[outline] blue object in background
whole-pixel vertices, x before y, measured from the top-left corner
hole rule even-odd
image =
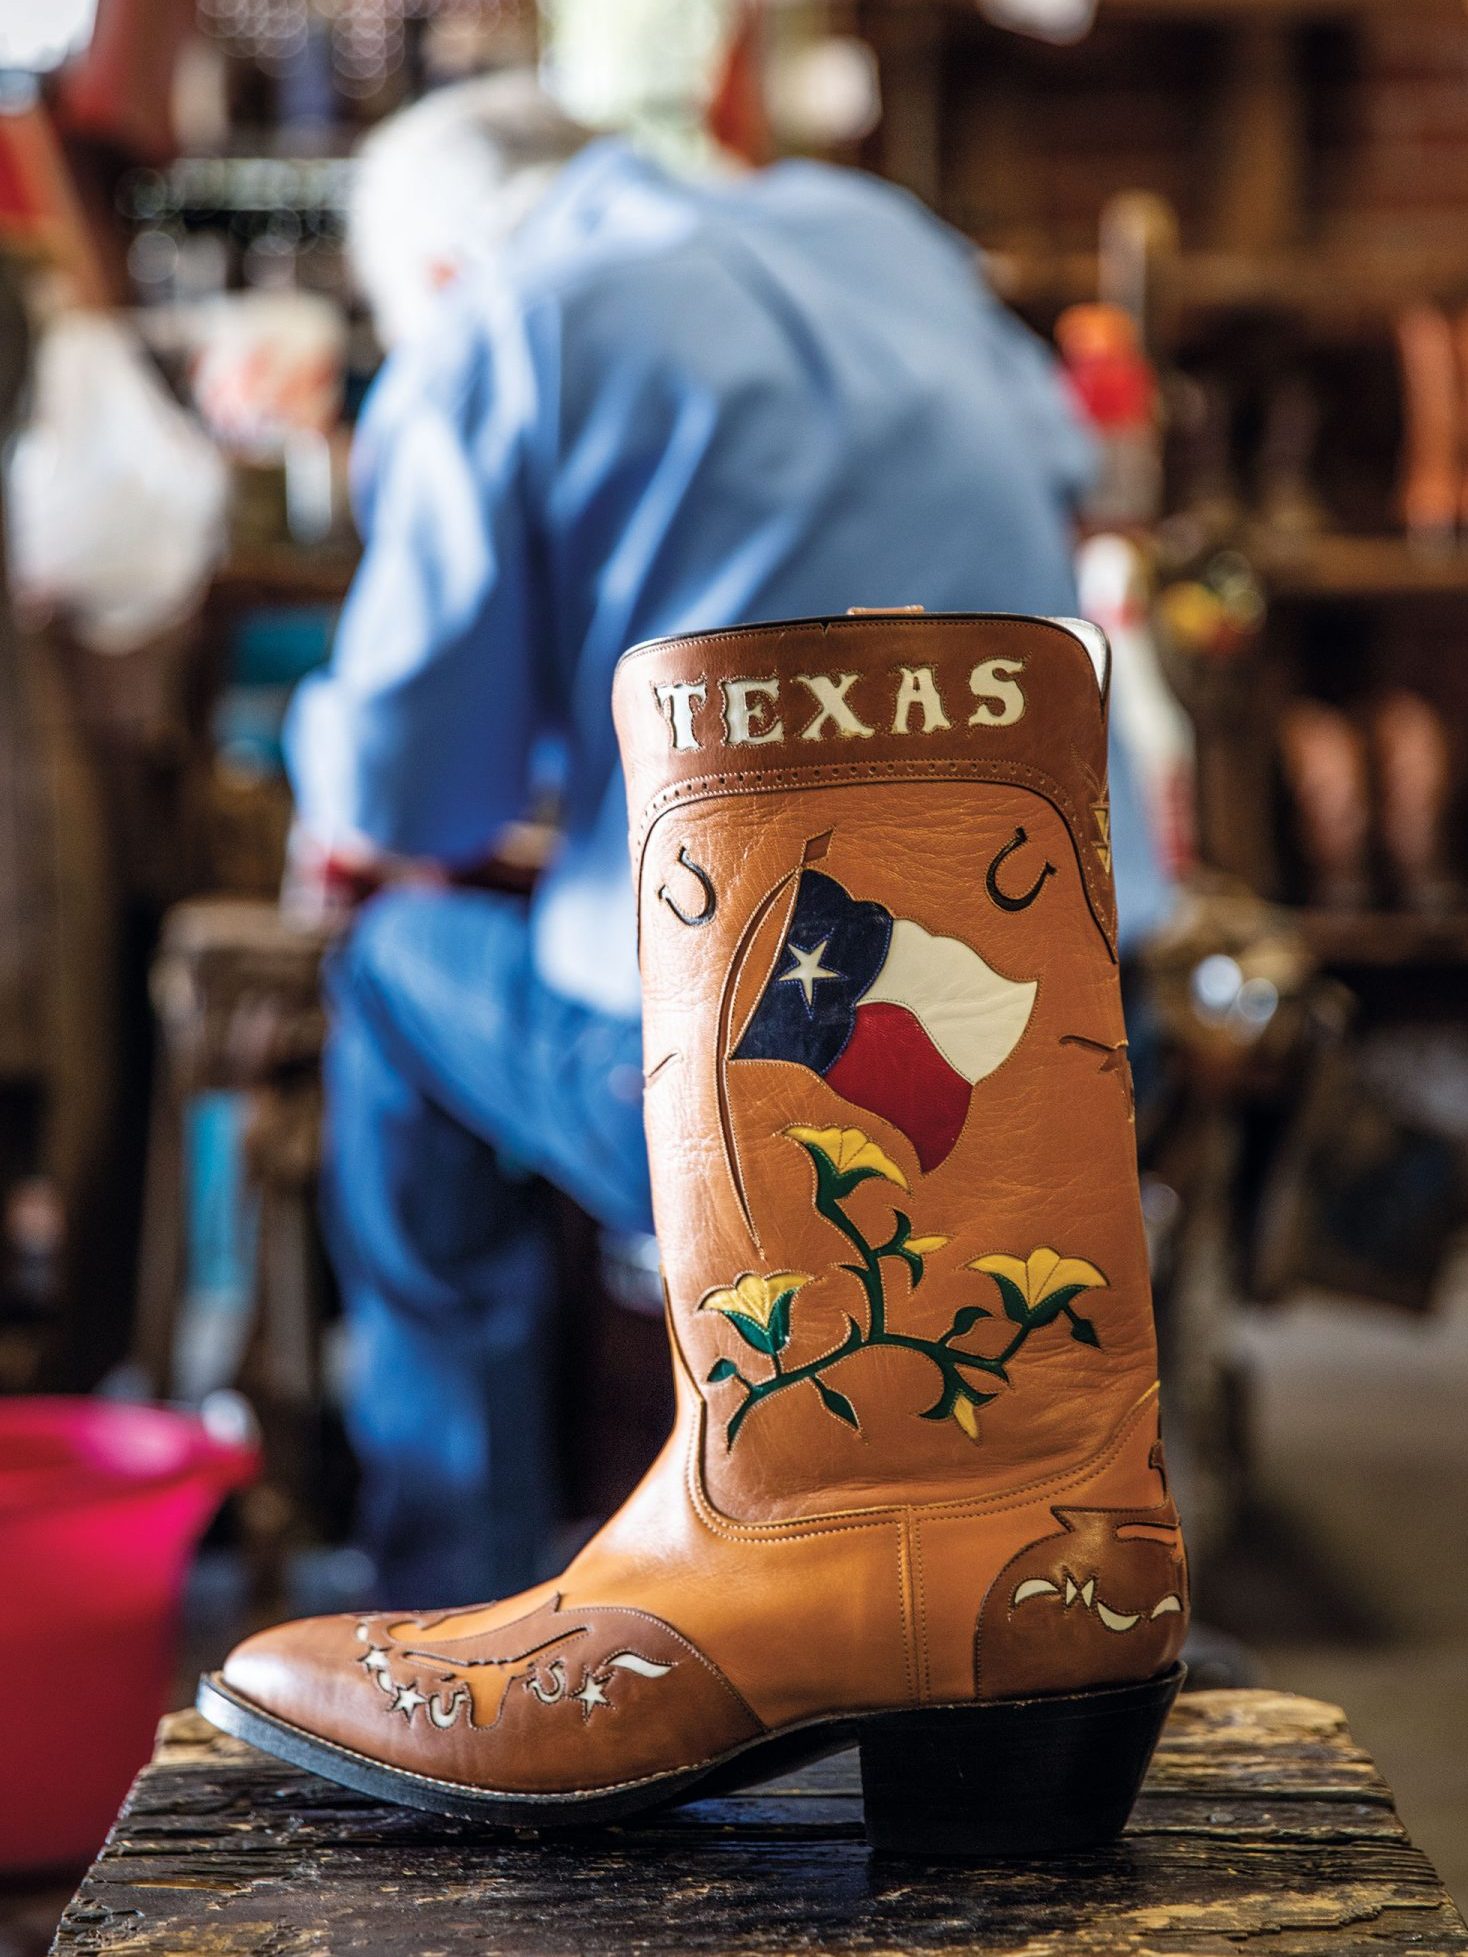
[[[324,1214],[350,1332],[343,1412],[363,1476],[358,1536],[378,1571],[381,1604],[502,1597],[535,1580],[557,1513],[549,1370],[555,1242],[552,1216],[531,1172],[550,1178],[605,1224],[624,1232],[651,1229],[650,1198],[643,1133],[641,1028],[555,996],[534,975],[522,900],[489,892],[397,890],[373,898],[327,966],[333,1025],[326,1053],[327,1119]]]
[[[250,1304],[256,1221],[254,1204],[244,1179],[241,1142],[243,1096],[214,1091],[191,1098],[184,1113],[186,1304],[178,1359],[183,1396],[195,1399],[229,1375]],[[214,712],[214,746],[221,757],[256,774],[280,776],[284,769],[280,732],[293,686],[328,659],[338,612],[332,605],[253,607],[236,621],[229,644],[228,680]]]
[[[230,636],[228,682],[215,709],[214,730],[216,751],[232,763],[258,773],[278,775],[284,771],[282,729],[292,690],[302,678],[328,662],[338,614],[332,605],[256,607],[241,615]]]
[[[212,1091],[191,1097],[184,1108],[183,1135],[185,1173],[185,1302],[175,1360],[179,1395],[186,1401],[195,1401],[232,1379],[243,1345],[251,1302],[257,1222],[256,1205],[245,1179],[242,1139],[245,1097],[234,1092]]]
[[[320,604],[252,608],[241,616],[230,638],[230,675],[234,684],[249,688],[291,686],[328,659],[339,608]]]

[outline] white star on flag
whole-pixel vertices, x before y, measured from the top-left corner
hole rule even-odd
[[[781,975],[781,982],[794,982],[801,984],[807,1008],[813,1008],[815,984],[821,980],[840,980],[844,975],[823,965],[822,960],[830,941],[827,936],[813,950],[805,950],[790,942],[787,947],[794,962],[792,969]]]

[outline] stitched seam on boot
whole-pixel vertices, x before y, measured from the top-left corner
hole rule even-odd
[[[813,1535],[891,1528],[900,1523],[901,1508],[894,1504],[867,1511],[836,1511],[831,1514],[848,1519],[826,1523],[815,1517],[816,1527],[806,1527],[800,1522],[744,1523],[722,1514],[710,1499],[703,1484],[702,1459],[711,1413],[694,1379],[676,1322],[670,1313],[671,1347],[697,1404],[697,1414],[691,1425],[684,1472],[685,1489],[693,1512],[709,1533],[728,1541],[755,1543],[791,1540]]]
[[[768,769],[753,776],[748,770],[712,770],[666,785],[645,802],[629,853],[640,859],[652,826],[671,810],[691,800],[747,793],[798,792],[801,788],[866,784],[872,781],[982,780],[1029,788],[1051,801],[1073,834],[1082,826],[1066,791],[1051,774],[1020,761],[998,762],[967,758],[948,760],[900,760],[863,763],[853,760]]]
[[[472,1797],[477,1795],[510,1803],[564,1805],[579,1798],[589,1799],[678,1778],[692,1769],[679,1767],[619,1782],[600,1784],[594,1788],[553,1792],[522,1791],[485,1786],[429,1775],[362,1753],[354,1748],[326,1738],[287,1720],[275,1718],[273,1723],[309,1738],[314,1744],[377,1769],[428,1786]],[[760,1735],[704,1762],[691,1763],[696,1768],[731,1756],[774,1730],[759,1719]],[[256,1714],[263,1710],[236,1693],[238,1702]],[[813,1725],[821,1723],[820,1715],[796,1724]]]
[[[776,771],[753,778],[746,774],[714,773],[692,778],[660,791],[644,808],[631,853],[636,865],[639,893],[644,879],[645,851],[653,829],[664,816],[690,802],[750,794],[810,791],[878,782],[971,781],[1023,788],[1049,802],[1064,821],[1091,912],[1114,961],[1116,955],[1114,933],[1104,892],[1096,886],[1078,839],[1081,824],[1062,787],[1049,776],[1022,763],[990,764],[963,762],[895,762],[866,764],[829,764],[798,771]]]
[[[918,1703],[920,1699],[916,1654],[914,1647],[914,1620],[911,1553],[912,1537],[910,1512],[902,1511],[898,1535],[897,1552],[898,1599],[908,1702]]]
[[[563,1614],[573,1616],[578,1613],[635,1617],[671,1637],[732,1697],[742,1712],[763,1731],[768,1731],[767,1724],[717,1664],[683,1633],[665,1619],[634,1605],[581,1602]],[[435,1653],[403,1645],[403,1656],[423,1662],[434,1662]],[[486,1726],[474,1726],[474,1731],[486,1734],[495,1730],[503,1713],[503,1701],[494,1721]],[[555,1606],[560,1609],[563,1599],[558,1591]],[[516,1619],[501,1628],[507,1631],[513,1629]],[[433,1626],[427,1626],[424,1633],[431,1638]],[[584,1636],[587,1626],[571,1635]],[[505,1661],[511,1665],[522,1661],[517,1658]],[[524,1658],[534,1656],[532,1652],[523,1653]],[[550,1647],[543,1645],[537,1648],[542,1651]]]
[[[910,614],[886,612],[870,616],[844,615],[729,628],[722,631],[676,635],[645,641],[626,650],[617,660],[618,669],[638,658],[677,647],[686,650],[723,644],[745,644],[767,638],[784,638],[796,633],[818,631],[824,640],[833,635],[906,627],[932,634],[935,627],[945,627],[954,634],[979,622],[994,631],[1012,633],[1017,627],[1026,635],[1040,627],[1076,643],[1074,633],[1053,619],[1031,614],[987,613],[939,613]]]
[[[792,878],[785,922],[768,958],[766,974],[755,996],[756,1000],[762,998],[781,960],[781,953],[793,914],[799,887],[799,878]],[[730,1086],[729,1071],[732,1050],[737,1043],[732,1022],[733,996],[729,1000],[731,1020],[727,1035],[721,1039],[717,1062],[721,1079],[721,1111],[730,1108]],[[744,1162],[740,1141],[731,1117],[726,1122],[726,1133],[741,1189],[744,1185]],[[763,1257],[764,1249],[758,1228],[745,1203],[745,1216],[757,1251]],[[726,991],[735,983],[740,953],[738,945],[724,981]],[[737,1037],[742,1038],[754,1011],[752,1007]],[[750,934],[748,922],[744,933]]]
[[[867,1511],[831,1511],[829,1517],[793,1518],[768,1522],[741,1522],[716,1510],[704,1489],[700,1472],[701,1446],[708,1409],[702,1404],[691,1434],[685,1477],[691,1504],[705,1529],[726,1540],[773,1546],[808,1536],[843,1533],[871,1528],[900,1526],[911,1506],[896,1503]],[[961,1498],[922,1504],[921,1520],[960,1520],[1022,1506],[1062,1494],[1102,1470],[1124,1448],[1134,1428],[1155,1402],[1159,1390],[1155,1381],[1134,1403],[1102,1448],[1070,1469],[982,1498]]]
[[[994,1574],[981,1597],[975,1620],[974,1640],[974,1669],[976,1694],[981,1696],[983,1654],[981,1632],[982,1618],[990,1596],[1016,1560],[1043,1542],[1059,1542],[1064,1540],[1064,1529],[1058,1529],[1021,1546]],[[1167,1526],[1177,1530],[1182,1554],[1182,1587],[1183,1619],[1189,1619],[1191,1612],[1191,1593],[1185,1546],[1182,1539],[1181,1521],[1173,1503],[1173,1522]],[[1134,1515],[1138,1512],[1135,1504],[1107,1504],[1085,1511],[1098,1516]]]
[[[906,1534],[909,1543],[915,1595],[915,1622],[919,1669],[917,1703],[926,1703],[931,1697],[931,1651],[928,1630],[924,1559],[921,1528],[913,1511],[908,1510]]]
[[[809,1536],[899,1525],[912,1505],[895,1503],[865,1511],[828,1511],[825,1515],[745,1523],[718,1510],[704,1487],[701,1462],[711,1413],[695,1382],[673,1314],[669,1311],[671,1349],[697,1405],[686,1452],[684,1482],[694,1514],[710,1534],[732,1541],[776,1544]],[[951,1499],[922,1504],[921,1518],[963,1520],[971,1516],[1018,1507],[1077,1486],[1109,1464],[1159,1397],[1159,1383],[1155,1378],[1122,1417],[1109,1439],[1094,1453],[1070,1469],[983,1497]]]
[[[982,1619],[990,1597],[1015,1561],[1043,1542],[1065,1540],[1063,1527],[1020,1547],[993,1575],[980,1600],[973,1637],[975,1694],[982,1698],[983,1666]],[[1191,1616],[1191,1592],[1185,1545],[1181,1533],[1181,1519],[1172,1501],[1173,1521],[1168,1525],[1177,1531],[1182,1558],[1182,1596],[1184,1622]],[[1101,1516],[1132,1515],[1137,1514],[1137,1504],[1111,1503],[1088,1509],[1086,1513]],[[1164,1501],[1170,1501],[1165,1473],[1160,1473],[1164,1491]],[[1055,1504],[1052,1514],[1064,1504]]]
[[[701,1468],[702,1437],[708,1410],[703,1406],[690,1438],[685,1477],[686,1487],[694,1512],[710,1533],[732,1542],[773,1544],[809,1536],[901,1527],[902,1510],[897,1504],[867,1511],[836,1511],[831,1513],[850,1519],[828,1522],[817,1518],[813,1527],[800,1521],[760,1523],[744,1523],[724,1515],[714,1507],[703,1487]]]
[[[749,1718],[763,1731],[769,1731],[768,1726],[745,1697],[713,1660],[673,1625],[652,1613],[630,1605],[621,1604],[600,1606],[593,1604],[578,1606],[586,1612],[599,1611],[618,1612],[637,1617],[671,1635],[720,1684]]]

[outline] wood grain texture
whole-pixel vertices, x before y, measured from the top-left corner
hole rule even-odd
[[[1274,1957],[1317,1957],[1317,1953],[1468,1953],[1468,1930],[1396,1815],[1391,1793],[1332,1705],[1259,1691],[1197,1694],[1178,1703],[1128,1831],[1114,1848],[1072,1859],[976,1870],[881,1862],[863,1843],[854,1754],[842,1756],[741,1795],[699,1802],[637,1826],[550,1838],[489,1835],[472,1824],[382,1806],[265,1758],[187,1712],[169,1716],[108,1844],[64,1916],[54,1951],[307,1957],[308,1953],[370,1953],[372,1957],[453,1957],[454,1953],[790,1952],[961,1952],[1037,1957],[1201,1957],[1255,1951]]]

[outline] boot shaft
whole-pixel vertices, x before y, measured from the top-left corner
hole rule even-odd
[[[1106,775],[1106,652],[1092,629],[1024,618],[881,615],[752,628],[650,644],[623,658],[613,697],[627,780],[643,974],[647,1128],[673,1341],[700,1398],[699,1478],[715,1510],[738,1521],[777,1522],[838,1510],[945,1502],[1027,1486],[1098,1452],[1155,1378],[1155,1353],[1117,972]]]

